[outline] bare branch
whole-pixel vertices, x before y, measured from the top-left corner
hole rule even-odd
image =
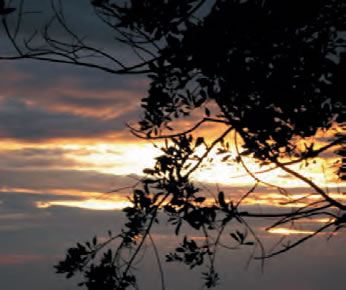
[[[194,131],[204,123],[209,122],[228,124],[228,122],[224,120],[217,119],[211,118],[204,118],[198,122],[192,127],[182,132],[179,132],[175,134],[164,135],[156,136],[149,136],[145,135],[142,131],[134,128],[131,125],[127,124],[126,125],[130,130],[133,135],[137,137],[142,139],[153,140],[163,139],[170,138],[178,137],[184,135],[191,133]]]
[[[296,247],[306,241],[312,238],[329,227],[335,224],[334,222],[330,223],[329,223],[321,227],[313,233],[304,237],[300,239],[294,243],[290,245],[285,246],[282,250],[277,251],[268,255],[261,256],[259,257],[255,257],[255,259],[263,260],[266,259],[270,258],[288,251],[291,249]]]
[[[165,286],[164,272],[162,266],[158,251],[158,250],[154,241],[150,233],[149,232],[148,236],[150,240],[153,247],[156,259],[159,269],[160,276],[161,282],[161,289],[164,290],[166,289]]]
[[[296,177],[310,186],[318,193],[327,201],[332,205],[342,210],[346,210],[346,205],[344,205],[336,200],[332,198],[323,190],[316,184],[312,181],[301,174],[289,168],[275,160],[273,160],[273,161],[277,166],[285,171],[290,174]]]

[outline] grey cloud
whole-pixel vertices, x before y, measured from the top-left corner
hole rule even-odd
[[[124,220],[123,214],[118,211],[103,212],[57,207],[53,207],[30,212],[26,222],[9,220],[2,225],[12,225],[17,226],[18,230],[9,231],[2,235],[0,242],[0,254],[42,255],[43,259],[30,261],[22,264],[12,265],[0,265],[0,272],[2,290],[24,289],[33,290],[68,290],[76,289],[76,280],[65,280],[62,276],[54,275],[52,266],[62,259],[67,248],[73,246],[78,242],[89,240],[95,235],[104,236],[107,230],[111,228],[114,233],[119,232]],[[337,236],[328,242],[325,238],[318,236],[307,244],[303,244],[286,255],[282,255],[277,259],[271,259],[266,261],[263,274],[259,263],[254,260],[246,270],[245,265],[251,254],[252,248],[229,251],[220,248],[217,255],[215,268],[221,273],[221,280],[217,290],[232,288],[242,290],[255,289],[259,290],[294,289],[314,290],[335,289],[342,289],[344,278],[343,266],[345,258],[344,244],[345,240],[343,236]],[[166,288],[170,290],[178,287],[183,290],[198,289],[202,287],[201,273],[205,268],[196,269],[192,271],[180,264],[168,263],[163,263],[166,281]],[[150,245],[148,244],[145,257],[140,263],[136,265],[141,289],[159,289],[160,282],[157,267]],[[172,236],[173,230],[168,228],[164,222],[154,228],[153,236],[162,259],[173,248],[167,248],[167,245],[175,246],[171,241],[175,239],[178,244],[182,239],[182,235],[176,239]],[[14,272],[21,277],[13,282]],[[188,235],[195,235],[195,232],[187,231]],[[267,235],[265,242],[272,242]],[[25,200],[25,194],[19,197]],[[222,239],[227,242],[227,235]],[[26,213],[27,209],[23,208],[22,212]]]
[[[77,160],[67,156],[71,154],[74,156],[86,156],[98,152],[95,150],[84,148],[73,149],[57,148],[39,148],[29,147],[21,149],[0,150],[0,159],[1,161],[0,168],[4,169],[13,169],[18,168],[25,169],[32,169],[36,168],[47,169],[56,169],[61,168],[65,169],[70,168],[70,169],[87,168],[96,164]],[[112,150],[111,154],[120,154],[116,150]]]
[[[61,87],[61,89],[68,87],[73,88],[74,84],[79,89],[84,89],[88,91],[94,91],[95,93],[106,90],[126,90],[135,92],[144,93],[148,82],[146,77],[142,75],[129,76],[127,75],[115,75],[94,69],[64,64],[60,64],[31,60],[23,60],[19,62],[3,61],[0,70],[1,77],[5,81],[2,85],[2,90],[8,86],[8,74],[10,71],[13,75],[16,73],[25,74],[25,78],[21,78],[15,82],[17,88],[14,89],[22,88],[31,89],[34,81],[35,85],[34,87],[37,91],[49,88]]]
[[[0,126],[1,130],[0,137],[9,137],[23,139],[33,139],[61,137],[88,137],[101,136],[106,133],[123,131],[125,122],[132,122],[138,120],[141,113],[140,100],[145,94],[141,80],[137,86],[135,80],[123,78],[120,82],[118,77],[109,76],[105,77],[99,75],[94,71],[89,74],[81,69],[69,74],[69,72],[74,70],[67,66],[59,66],[62,71],[56,71],[46,64],[29,62],[24,65],[18,63],[18,67],[7,64],[0,67],[0,75],[3,81],[0,93],[0,98],[2,97],[0,112]],[[64,79],[70,80],[64,85]]]
[[[61,275],[56,275],[53,267],[64,255],[68,247],[74,246],[76,242],[90,239],[95,233],[99,236],[104,236],[109,228],[115,231],[120,231],[120,224],[123,220],[120,213],[116,211],[109,212],[91,211],[67,208],[59,208],[37,209],[28,212],[28,208],[22,208],[21,212],[26,214],[23,219],[9,220],[4,220],[0,218],[0,228],[2,238],[0,242],[0,261],[6,256],[5,261],[0,265],[1,290],[25,289],[30,290],[69,290],[78,289],[76,280],[67,280]],[[11,259],[11,256],[19,257],[23,257],[25,262],[19,263],[6,264],[6,260]],[[9,227],[7,231],[2,230],[5,226]],[[31,256],[40,258],[30,260]],[[20,197],[26,199],[25,194]],[[0,217],[2,209],[0,207]],[[25,261],[26,257],[30,258]]]
[[[120,176],[109,174],[100,173],[95,171],[79,170],[64,170],[44,169],[30,170],[22,169],[0,169],[0,184],[2,187],[15,188],[23,188],[35,190],[63,189],[74,189],[89,192],[108,192],[115,188],[131,185],[135,181],[125,176]]]
[[[221,280],[217,290],[232,288],[242,290],[254,289],[258,290],[297,289],[312,290],[341,289],[344,282],[343,262],[345,258],[343,247],[343,240],[328,242],[319,239],[309,247],[304,246],[299,248],[287,255],[283,255],[276,259],[271,259],[265,263],[264,272],[261,271],[260,264],[254,262],[250,264],[250,268],[245,269],[245,264],[251,253],[251,249],[231,251],[220,250],[217,255],[216,266],[221,273]],[[23,254],[30,253],[41,253],[47,257],[46,260],[29,262],[23,265],[9,266],[2,266],[0,274],[3,290],[23,289],[34,290],[68,290],[77,289],[75,280],[65,280],[62,276],[54,275],[52,267],[64,254],[67,247],[72,246],[75,242],[90,239],[94,233],[103,233],[107,226],[116,227],[112,221],[116,221],[116,216],[102,213],[92,214],[88,216],[79,211],[74,213],[70,209],[69,214],[57,211],[50,221],[44,223],[45,227],[13,233],[0,241],[0,248],[9,253],[19,252]],[[166,281],[166,289],[170,290],[178,288],[182,290],[198,289],[202,288],[201,273],[205,268],[191,270],[183,265],[174,263],[168,264],[163,262]],[[160,289],[159,276],[156,263],[150,247],[148,247],[145,258],[137,266],[141,289]],[[163,244],[157,243],[162,260],[168,251]],[[65,220],[64,215],[69,216],[69,220]],[[60,228],[56,225],[60,220]],[[16,275],[22,279],[15,279]]]
[[[121,43],[114,41],[115,31],[101,21],[97,16],[94,11],[90,1],[76,1],[62,0],[64,17],[70,30],[83,39],[87,39],[87,43],[112,55],[123,61],[129,62],[136,58],[136,54]],[[24,11],[29,12],[37,12],[35,13],[27,13],[22,19],[22,26],[20,32],[20,37],[28,39],[36,29],[39,33],[30,46],[39,45],[43,42],[40,34],[45,28],[46,23],[50,20],[53,14],[51,3],[55,3],[55,7],[59,7],[59,1],[54,0],[50,1],[31,0],[29,1],[24,1]],[[66,41],[71,41],[70,35],[55,21],[50,27],[49,33],[56,39]],[[10,27],[15,27],[16,15],[14,12],[9,18]],[[11,2],[14,7],[18,7],[19,0]],[[10,45],[7,42],[7,47]]]
[[[77,167],[82,165],[86,165],[75,160],[69,159],[62,154],[57,153],[57,154],[50,153],[36,154],[28,152],[30,150],[10,150],[8,151],[0,151],[0,158],[2,162],[0,166],[2,168],[47,168],[45,167],[52,168],[50,167],[58,168],[62,167],[66,168]]]
[[[119,132],[123,130],[125,121],[132,117],[132,113],[126,113],[118,118],[107,120],[101,120],[95,117],[89,117],[77,116],[72,114],[55,112],[47,112],[34,107],[27,106],[24,102],[14,99],[6,99],[1,103],[0,114],[0,138],[11,138],[27,140],[35,140],[55,138],[71,138],[86,137],[90,138],[97,137],[101,137],[107,134]]]

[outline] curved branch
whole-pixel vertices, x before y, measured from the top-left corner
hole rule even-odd
[[[106,66],[98,65],[94,63],[82,62],[75,60],[70,60],[56,59],[48,56],[48,55],[61,56],[57,52],[51,53],[52,52],[46,53],[25,54],[17,56],[1,57],[0,56],[0,60],[15,60],[30,59],[55,63],[71,64],[77,66],[92,68],[101,70],[109,73],[116,74],[129,74],[127,75],[136,74],[140,74],[149,73],[150,71],[149,69],[137,70],[131,70],[143,65],[134,66],[130,68],[122,69],[112,69]],[[66,54],[63,56],[67,58]]]
[[[161,286],[162,290],[165,290],[165,284],[164,273],[160,259],[158,251],[155,243],[150,233],[149,232],[148,236],[150,240],[154,250],[155,255],[159,269],[161,282]]]
[[[265,214],[259,213],[251,213],[246,211],[242,212],[238,212],[239,216],[245,217],[262,218],[269,218],[288,217],[295,216],[298,214],[303,215],[320,210],[326,209],[330,207],[330,205],[326,205],[318,208],[315,208],[304,211],[299,211],[302,209],[298,209],[298,210],[293,212],[275,213],[263,213]]]
[[[294,243],[285,247],[284,249],[277,251],[268,255],[267,255],[260,257],[255,257],[255,259],[260,260],[262,260],[270,258],[285,252],[295,247],[309,239],[310,239],[315,236],[319,233],[323,231],[332,225],[336,223],[333,222],[331,223],[329,223],[321,227],[312,234],[309,235],[304,237],[305,238],[300,239]]]
[[[308,179],[308,178],[289,168],[277,161],[278,160],[273,159],[272,161],[280,168],[291,175],[295,176],[296,177],[307,184],[311,187],[318,193],[327,201],[332,205],[342,210],[346,210],[346,205],[344,205],[336,200],[332,198],[323,190],[316,184],[312,181]]]
[[[155,136],[149,136],[143,135],[143,133],[141,130],[133,128],[131,125],[127,124],[126,125],[130,130],[131,133],[135,136],[142,139],[151,140],[155,140],[169,138],[177,137],[191,133],[194,131],[204,123],[207,122],[212,122],[216,123],[229,124],[227,121],[218,119],[210,118],[204,118],[198,122],[192,127],[189,129],[185,130],[185,131],[174,134]]]
[[[13,33],[11,31],[7,22],[6,17],[2,17],[2,22],[6,35],[14,49],[16,55],[2,56],[1,55],[0,60],[11,60],[30,59],[55,63],[71,64],[78,66],[87,67],[97,69],[114,74],[143,74],[151,72],[147,67],[158,58],[154,55],[150,60],[144,60],[132,66],[127,66],[119,60],[111,55],[99,49],[88,45],[75,33],[71,29],[67,24],[60,6],[58,7],[52,2],[51,7],[55,15],[47,23],[42,33],[42,37],[46,44],[46,47],[31,47],[30,44],[36,35],[36,32],[31,35],[28,39],[24,39],[24,47],[21,47],[16,39],[24,12],[22,10],[22,0],[19,5],[19,15]],[[58,23],[67,34],[67,35],[72,37],[71,43],[61,41],[50,36],[49,30],[54,20],[57,20]],[[80,61],[81,58],[96,56],[92,54],[99,56],[106,60],[108,60],[120,68],[113,68],[110,66],[103,65],[90,61]],[[131,47],[134,47],[130,41],[126,43]]]
[[[131,266],[134,261],[136,257],[140,251],[147,237],[150,233],[151,228],[157,216],[157,212],[160,207],[164,202],[170,194],[171,193],[167,193],[162,199],[159,203],[155,208],[152,214],[152,216],[146,229],[143,235],[139,244],[129,260],[125,269],[122,276],[123,277],[122,280],[126,276],[131,267]]]

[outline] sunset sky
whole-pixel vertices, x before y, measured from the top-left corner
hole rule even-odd
[[[115,193],[108,193],[113,190],[134,184],[142,174],[142,169],[154,165],[154,158],[161,152],[150,142],[138,139],[129,132],[126,123],[135,124],[141,117],[140,99],[146,96],[148,81],[145,76],[119,76],[91,69],[25,60],[16,62],[0,61],[0,248],[0,290],[69,290],[78,289],[75,281],[69,281],[55,274],[52,266],[63,257],[67,248],[96,234],[103,237],[108,229],[119,230],[124,220],[120,209],[127,205],[128,189]],[[328,241],[326,236],[320,235],[313,241],[287,254],[267,261],[263,273],[258,263],[253,262],[248,270],[244,267],[251,251],[242,250],[220,255],[219,266],[221,270],[222,283],[218,289],[295,290],[344,290],[345,245],[346,239],[345,234],[339,234]],[[239,165],[227,165],[218,161],[215,154],[215,163],[204,171],[195,173],[194,179],[197,183],[215,193],[218,188],[222,188],[229,198],[237,198],[255,183]],[[345,188],[338,181],[331,166],[335,159],[332,153],[326,153],[325,158],[303,172],[341,200],[345,200]],[[201,289],[200,273],[194,270],[191,278],[185,268],[175,265],[165,265],[169,289]],[[72,15],[80,10],[87,11],[72,23],[78,27],[89,24],[91,34],[98,35],[95,42],[111,50],[113,45],[106,36],[106,32],[98,33],[96,21],[81,1],[76,1],[68,11]],[[262,175],[265,181],[286,187],[296,198],[312,191],[303,184],[293,179],[283,172],[277,171]],[[260,193],[246,201],[244,206],[261,210],[289,200],[273,189],[259,188]],[[289,232],[285,228],[267,233],[263,230],[268,223],[256,220],[254,227],[262,230],[264,240],[271,244],[283,235],[299,235],[310,232],[320,221],[310,221],[299,229]],[[140,276],[146,289],[159,289],[155,261],[148,258],[143,261]],[[161,223],[154,234],[163,256],[169,248],[175,248],[171,235],[174,230]],[[218,129],[212,126],[200,129],[208,137],[212,137]],[[121,47],[114,47],[124,58],[128,57]],[[193,124],[183,120],[179,126],[184,127]],[[252,170],[257,171],[256,164],[249,163]],[[1,42],[2,52],[9,48]],[[35,25],[38,20],[31,20],[30,24]],[[34,6],[41,1],[31,1]],[[184,277],[190,282],[182,283]],[[1,29],[0,40],[4,37]],[[177,276],[181,283],[176,284]]]

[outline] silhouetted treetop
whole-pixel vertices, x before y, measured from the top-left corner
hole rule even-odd
[[[189,114],[194,108],[206,105],[209,100],[215,101],[220,110],[218,117],[223,119],[240,133],[246,143],[247,149],[256,149],[256,157],[263,159],[277,156],[280,152],[291,153],[296,149],[290,142],[294,136],[305,137],[314,136],[318,128],[328,129],[333,122],[342,122],[342,114],[345,91],[344,75],[346,71],[345,55],[345,25],[346,5],[341,1],[277,1],[216,1],[205,18],[186,20],[184,27],[177,32],[173,29],[165,34],[166,44],[162,49],[157,60],[151,64],[151,84],[148,97],[143,101],[143,107],[147,110],[140,129],[149,132],[154,128],[166,127],[173,118]]]

